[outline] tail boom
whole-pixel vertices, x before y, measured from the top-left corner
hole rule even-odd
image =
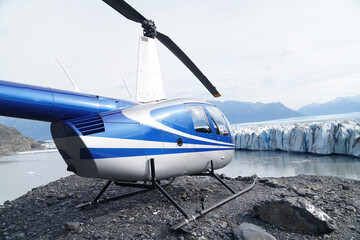
[[[0,115],[5,116],[36,120],[51,122],[61,120],[74,118],[125,108],[136,104],[132,102],[110,98],[100,97],[100,96],[67,91],[48,88],[29,85],[5,81],[0,80]]]

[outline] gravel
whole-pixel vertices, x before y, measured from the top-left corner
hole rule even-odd
[[[183,217],[159,191],[152,191],[111,202],[107,202],[88,209],[79,209],[74,207],[80,203],[92,200],[106,183],[106,180],[83,178],[73,175],[40,187],[34,188],[26,194],[13,201],[8,201],[0,206],[0,239],[234,239],[233,232],[236,227],[243,223],[254,224],[279,239],[360,239],[360,181],[336,177],[304,176],[281,178],[260,178],[252,190],[197,220],[198,227],[190,233],[179,231],[171,231],[169,222]],[[302,196],[314,205],[321,209],[336,221],[338,229],[330,234],[320,235],[309,235],[298,233],[292,233],[285,229],[281,229],[261,221],[256,215],[253,208],[257,203],[271,199],[283,198],[289,196]],[[201,198],[205,198],[204,206],[208,207],[226,197],[231,193],[215,180],[208,177],[193,177],[185,176],[177,178],[170,186],[165,188],[173,198],[191,214],[196,210],[201,210]],[[233,188],[239,190],[251,185],[251,177],[238,177],[234,179],[223,176],[224,180]],[[121,187],[111,184],[104,196],[110,196],[131,191],[129,187]]]

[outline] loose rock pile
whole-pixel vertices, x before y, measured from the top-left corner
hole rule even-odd
[[[92,200],[107,181],[83,178],[73,175],[34,189],[23,196],[0,207],[0,239],[250,239],[255,236],[260,236],[264,239],[360,239],[360,188],[360,181],[333,177],[300,176],[285,178],[261,178],[252,190],[210,213],[197,221],[198,227],[191,233],[170,230],[169,222],[183,217],[159,192],[153,191],[112,202],[105,203],[91,209],[82,210],[74,207],[80,203]],[[209,207],[231,193],[216,181],[206,177],[185,177],[178,177],[174,183],[165,189],[191,214],[196,210],[201,210],[201,198],[205,199],[205,207]],[[276,222],[270,224],[263,221],[263,213],[275,215],[276,211],[282,207],[292,216],[303,217],[306,209],[316,209],[318,213],[325,214],[331,219],[336,221],[336,226],[320,234],[306,233],[291,228],[295,223],[288,225],[280,225]],[[223,176],[226,182],[233,188],[238,190],[250,185],[252,177],[239,177],[232,179]],[[120,188],[112,184],[104,195],[109,196],[130,191],[130,188]],[[277,208],[271,207],[259,211],[259,206],[266,207],[269,203],[278,204]],[[313,225],[322,225],[313,221]],[[283,202],[283,206],[278,205]]]

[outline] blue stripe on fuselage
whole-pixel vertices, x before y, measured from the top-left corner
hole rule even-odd
[[[142,156],[153,155],[174,154],[185,153],[206,152],[213,151],[232,150],[235,148],[164,148],[166,149],[160,148],[88,148],[93,158],[96,159],[108,158],[127,157]]]

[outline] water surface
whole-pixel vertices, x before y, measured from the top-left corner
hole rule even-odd
[[[28,191],[35,187],[49,183],[63,177],[70,175],[71,173],[66,171],[66,164],[57,150],[55,151],[38,152],[23,154],[19,154],[8,156],[0,157],[0,204],[3,204],[7,200],[12,200],[24,194]]]
[[[249,176],[256,174],[261,177],[274,177],[306,175],[334,176],[357,179],[360,180],[360,158],[336,155],[321,155],[298,153],[293,153],[277,151],[258,151],[236,150],[234,158],[230,164],[224,168],[217,171],[219,173],[224,173],[228,176],[232,177],[243,176]]]

